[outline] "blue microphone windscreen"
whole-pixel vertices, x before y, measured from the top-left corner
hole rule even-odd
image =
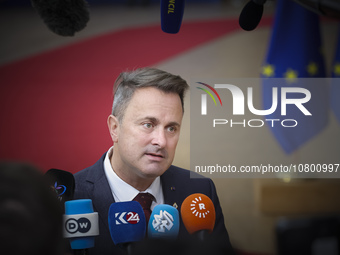
[[[138,202],[134,201],[130,201],[126,202],[118,202],[111,204],[109,209],[108,220],[111,237],[115,245],[121,244],[140,241],[145,237],[146,227],[146,222],[144,212],[141,206]]]
[[[92,213],[94,212],[91,199],[80,199],[78,200],[73,200],[65,202],[65,214],[68,215],[77,214]]]
[[[98,216],[94,212],[92,203],[92,199],[81,199],[77,200],[72,200],[65,202],[65,215],[67,219],[64,225],[65,230],[68,236],[72,250],[86,249],[94,247],[95,240],[94,235],[99,234],[98,225]]]
[[[179,213],[177,209],[172,206],[164,204],[154,206],[150,219],[148,227],[148,236],[152,238],[162,238],[173,239],[177,238],[179,230]]]
[[[179,32],[181,25],[184,12],[185,0],[161,0],[161,27],[164,32],[173,34]]]

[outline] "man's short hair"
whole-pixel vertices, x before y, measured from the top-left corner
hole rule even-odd
[[[154,68],[142,68],[129,72],[122,72],[118,77],[115,82],[114,87],[114,97],[112,109],[112,115],[117,117],[120,122],[122,121],[125,111],[135,91],[140,88],[149,87],[153,87],[158,89],[166,93],[173,93],[178,94],[181,100],[183,112],[184,110],[184,97],[185,93],[189,86],[186,81],[179,76],[171,74],[167,72]]]

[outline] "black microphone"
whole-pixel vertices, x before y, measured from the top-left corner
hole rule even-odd
[[[75,186],[75,180],[73,174],[69,172],[63,170],[55,169],[49,169],[44,175],[46,179],[49,186],[54,190],[57,197],[63,206],[66,201],[73,199],[74,192]]]
[[[243,8],[239,18],[239,24],[241,28],[247,31],[250,31],[255,29],[258,25],[261,20],[263,13],[264,5],[266,1],[267,0],[250,0]]]
[[[185,0],[161,0],[160,9],[161,7],[161,28],[163,32],[174,34],[179,32],[181,25],[183,17],[185,4]]]
[[[89,17],[88,4],[83,0],[31,0],[32,5],[37,11],[39,15],[50,30],[55,33],[62,36],[73,36],[77,32],[85,28],[90,18]]]

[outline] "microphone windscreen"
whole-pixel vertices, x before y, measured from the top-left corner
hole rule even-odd
[[[181,25],[184,12],[185,0],[161,0],[160,9],[161,7],[161,28],[163,32],[175,34],[179,32]]]
[[[257,27],[261,20],[263,13],[263,9],[264,9],[263,5],[254,3],[253,0],[250,0],[245,6],[242,11],[239,18],[239,24],[241,28],[247,31],[249,31],[253,30]]]
[[[150,217],[148,228],[148,236],[152,238],[160,238],[173,239],[177,238],[179,230],[179,214],[177,209],[172,206],[164,204],[160,204],[155,206]]]
[[[191,234],[201,230],[207,230],[208,232],[212,232],[215,224],[215,216],[216,218],[214,204],[208,196],[199,193],[195,193],[187,197],[183,202],[181,208],[181,214],[183,222],[188,232]]]
[[[94,236],[99,235],[98,213],[93,210],[92,199],[80,199],[78,200],[73,200],[65,202],[64,228],[64,237],[70,239],[71,248],[75,250],[93,248],[95,240]]]
[[[81,30],[86,26],[89,19],[89,13],[87,3],[83,0],[31,0],[32,5],[37,11],[39,15],[50,30],[59,35],[64,36],[73,36],[77,32]]]
[[[55,192],[59,200],[63,203],[66,201],[73,199],[74,192],[75,186],[75,180],[73,174],[69,172],[63,170],[55,169],[49,169],[45,174],[46,179],[48,184]]]
[[[140,204],[136,201],[130,201],[126,202],[120,202],[112,203],[109,209],[108,220],[111,237],[115,245],[125,244],[142,240],[145,236],[146,230],[146,221],[145,217],[144,212]]]

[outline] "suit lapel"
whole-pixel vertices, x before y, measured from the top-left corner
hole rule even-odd
[[[94,205],[98,212],[104,222],[104,224],[109,230],[108,221],[108,212],[111,205],[111,204],[115,202],[110,188],[107,180],[105,176],[99,180],[95,183],[93,191],[93,197]]]
[[[93,166],[86,179],[88,195],[92,199],[93,205],[95,209],[99,214],[100,218],[109,231],[108,220],[108,212],[111,204],[115,202],[107,179],[104,170],[103,162],[106,154],[104,154]],[[176,189],[176,178],[179,178],[172,171],[173,166],[169,166],[171,167],[161,176],[162,187],[164,198],[164,203],[173,206],[179,210],[183,199],[183,197],[178,189]]]
[[[104,224],[109,231],[108,220],[108,212],[111,204],[115,202],[112,193],[107,179],[104,170],[103,163],[106,153],[104,156],[93,166],[94,170],[89,172],[90,174],[88,175],[86,180],[88,184],[88,193],[92,200],[94,208],[98,212],[100,217]]]
[[[180,209],[181,201],[180,191],[176,190],[175,179],[176,178],[171,170],[172,166],[161,176],[162,187],[164,198],[164,203],[173,206],[178,209]]]

